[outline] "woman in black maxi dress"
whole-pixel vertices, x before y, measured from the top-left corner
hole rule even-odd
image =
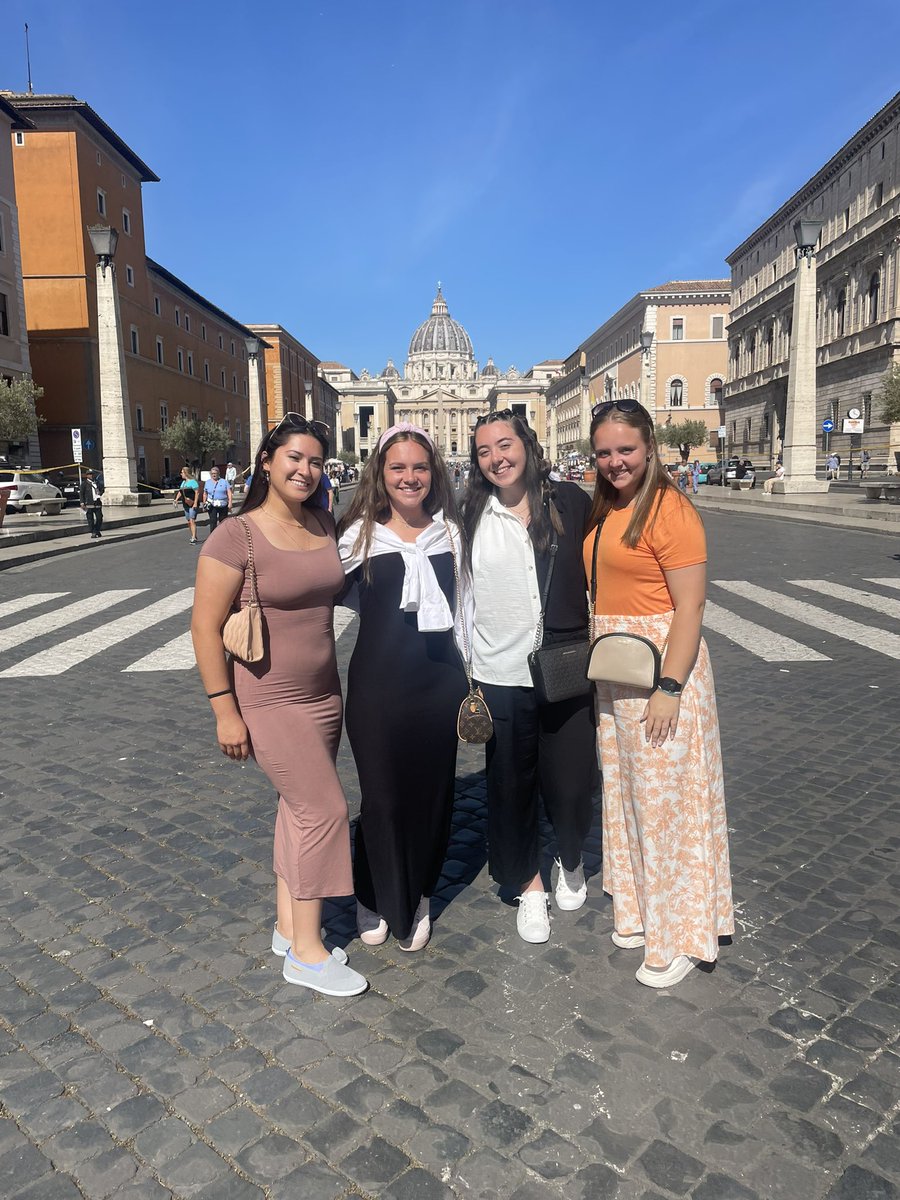
[[[415,507],[416,493],[382,488],[391,502],[386,519],[369,522],[370,545],[363,548],[361,513],[379,506],[375,485],[400,457],[428,459],[436,481],[447,470],[422,431],[402,429],[384,434],[377,454],[367,462],[359,496],[355,497],[339,544],[349,584],[357,587],[360,624],[348,674],[346,726],[357,767],[362,797],[355,842],[354,883],[363,940],[374,945],[386,939],[388,927],[404,950],[420,949],[429,936],[428,901],[439,879],[450,832],[457,749],[456,716],[468,688],[453,629],[457,606],[451,536],[459,568],[463,567],[458,527],[435,505],[439,498],[453,504],[443,487],[420,488]]]

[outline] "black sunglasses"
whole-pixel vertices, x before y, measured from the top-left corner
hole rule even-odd
[[[613,401],[600,402],[591,409],[592,419],[604,416],[614,409],[624,413],[642,412],[652,426],[652,420],[646,409],[635,399],[626,398]]]
[[[278,432],[285,423],[289,423],[301,433],[311,432],[327,440],[330,434],[330,428],[326,423],[316,420],[310,420],[302,414],[288,411],[274,428],[269,431],[269,438]]]
[[[493,410],[485,414],[480,415],[475,422],[475,428],[477,428],[485,423],[498,420],[509,421],[518,416],[527,426],[527,419],[521,414],[517,414],[511,409],[507,408],[502,410]]]

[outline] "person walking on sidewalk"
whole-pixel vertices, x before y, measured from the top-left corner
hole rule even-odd
[[[594,499],[584,544],[585,566],[595,603],[594,636],[620,632],[652,641],[662,654],[661,678],[655,691],[601,682],[595,684],[599,750],[603,771],[603,889],[613,897],[613,944],[621,949],[644,948],[644,960],[635,977],[644,985],[660,989],[676,984],[700,961],[715,961],[720,937],[734,933],[734,923],[720,738],[712,671],[701,629],[706,590],[706,539],[701,519],[693,505],[672,482],[659,457],[650,415],[636,400],[624,399],[595,405],[590,433],[597,469]]]
[[[221,478],[219,468],[212,467],[204,488],[204,496],[209,517],[209,529],[210,535],[214,532],[222,518],[232,513],[233,505],[233,494],[231,485],[225,479]]]
[[[339,548],[344,571],[358,601],[360,625],[348,673],[346,725],[360,780],[361,806],[355,841],[354,879],[359,935],[369,946],[383,943],[391,930],[401,951],[420,951],[430,939],[430,899],[440,877],[450,833],[458,743],[455,720],[468,688],[453,630],[460,612],[456,580],[463,568],[460,532],[451,517],[455,505],[447,469],[429,434],[417,426],[402,422],[383,433],[363,469],[361,480],[340,530]]]
[[[486,746],[487,811],[489,871],[496,884],[518,892],[517,930],[523,941],[545,943],[550,937],[549,899],[540,870],[539,805],[541,797],[556,835],[559,854],[555,901],[560,910],[576,910],[584,904],[587,893],[582,857],[593,814],[593,794],[597,778],[593,702],[589,688],[571,699],[542,703],[537,697],[527,661],[538,634],[544,586],[553,562],[549,593],[545,600],[543,645],[586,637],[588,620],[581,547],[591,502],[577,483],[549,482],[550,465],[526,420],[507,408],[478,418],[470,450],[471,470],[462,514],[474,597],[472,676],[479,683],[494,721],[493,736]]]
[[[216,720],[216,735],[222,753],[240,763],[252,755],[278,792],[273,859],[276,882],[276,922],[272,935],[272,952],[283,959],[284,981],[331,996],[352,996],[366,990],[366,978],[348,967],[344,950],[328,951],[322,941],[323,898],[353,893],[348,808],[336,768],[343,709],[336,659],[333,619],[334,597],[344,582],[332,518],[319,506],[320,483],[328,447],[328,427],[291,412],[262,439],[254,465],[253,482],[239,518],[223,522],[200,551],[191,628],[197,662]],[[254,573],[264,629],[263,657],[254,663],[226,658],[222,629],[232,610],[249,603]]]
[[[102,485],[97,481],[93,468],[87,468],[80,487],[80,503],[85,515],[91,539],[100,539],[103,521],[102,496]]]
[[[181,482],[178,490],[173,499],[175,505],[181,504],[189,530],[191,544],[197,544],[197,529],[196,525],[199,503],[199,486],[188,467],[183,467],[181,471]]]

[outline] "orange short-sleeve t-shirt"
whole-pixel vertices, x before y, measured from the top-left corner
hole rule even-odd
[[[653,615],[668,612],[674,607],[666,582],[664,571],[705,563],[707,559],[705,532],[700,518],[693,505],[673,488],[666,488],[661,503],[648,520],[641,538],[633,550],[623,543],[622,538],[632,514],[631,508],[610,511],[604,522],[598,546],[596,613],[600,615]],[[591,579],[595,529],[590,529],[584,543],[584,559],[587,581]]]

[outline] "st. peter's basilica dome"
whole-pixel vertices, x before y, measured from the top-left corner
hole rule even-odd
[[[437,355],[441,357],[464,358],[469,361],[474,360],[474,353],[471,341],[464,327],[450,317],[447,305],[439,285],[429,318],[418,327],[411,339],[409,350],[410,359],[420,354]]]

